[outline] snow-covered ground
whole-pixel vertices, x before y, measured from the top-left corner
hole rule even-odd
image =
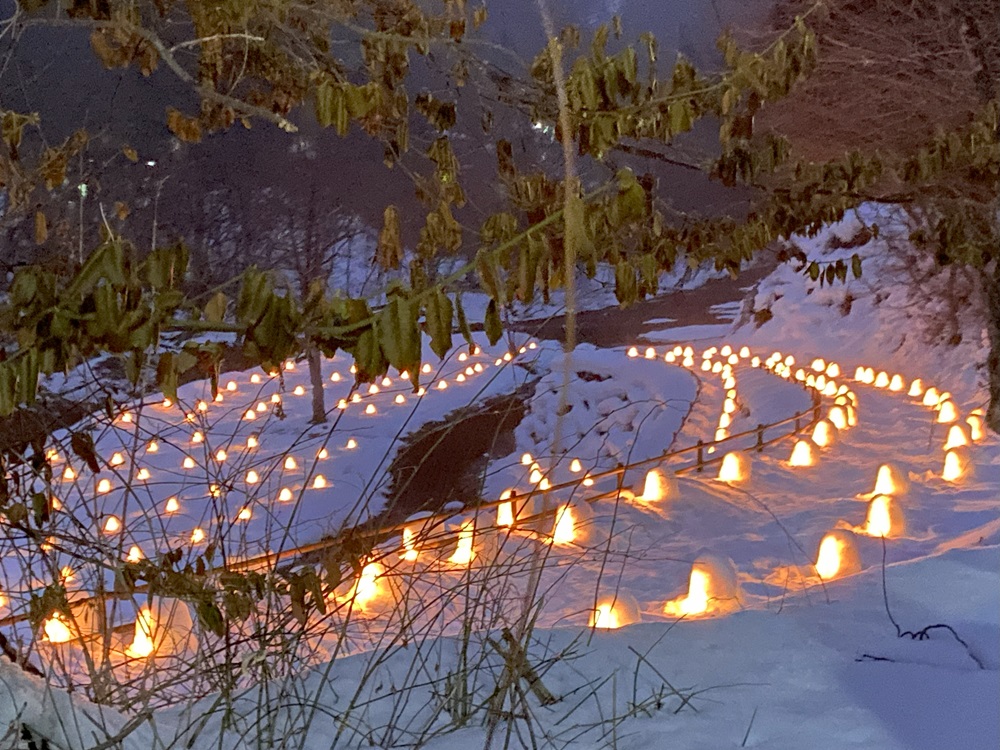
[[[528,657],[556,701],[548,705],[522,680],[523,700],[498,704],[508,714],[492,730],[491,747],[995,749],[1000,740],[1000,440],[989,434],[958,451],[968,470],[952,482],[942,479],[949,426],[909,391],[914,379],[951,394],[959,426],[981,405],[982,334],[966,319],[958,347],[927,346],[882,237],[856,249],[829,249],[830,237],[849,238],[860,225],[855,216],[803,243],[812,257],[831,260],[858,252],[866,258],[863,278],[823,289],[789,267],[780,267],[759,285],[751,305],[772,309],[770,322],[700,330],[686,367],[683,348],[693,332],[666,329],[633,352],[581,347],[567,363],[556,344],[516,339],[509,364],[500,348],[445,363],[421,400],[399,379],[349,405],[332,427],[307,427],[309,396],[293,393],[308,382],[302,367],[251,386],[248,373],[192,424],[152,403],[142,410],[138,428],[116,421],[97,442],[102,453],[137,449],[119,472],[149,468],[151,477],[134,496],[113,488],[95,504],[93,478],[71,484],[94,526],[119,509],[124,529],[109,537],[119,558],[137,543],[147,550],[189,542],[194,525],[214,536],[237,529],[247,552],[307,541],[384,504],[384,471],[394,437],[471,402],[538,378],[528,415],[515,432],[516,450],[489,466],[484,496],[592,475],[598,481],[568,489],[548,503],[576,522],[569,539],[556,524],[496,531],[496,511],[458,514],[446,525],[441,549],[414,547],[415,561],[400,556],[400,538],[387,541],[362,603],[362,583],[346,582],[337,590],[341,604],[309,647],[309,669],[257,687],[254,653],[240,652],[244,688],[222,714],[218,694],[160,709],[128,738],[131,747],[167,747],[178,737],[189,747],[384,747],[423,744],[437,750],[485,746],[491,733],[482,716],[503,670],[501,627],[519,628],[537,560],[547,561],[530,602],[539,603]],[[716,480],[717,466],[681,474],[662,500],[644,496],[644,471],[600,479],[606,471],[714,437],[722,419],[732,434],[806,410],[812,403],[794,373],[816,375],[835,361],[843,373],[830,378],[856,393],[858,422],[816,453],[814,466],[790,467],[791,440],[750,454],[750,476],[734,483]],[[23,720],[46,735],[90,730],[54,717],[95,715],[95,707],[69,701],[2,664],[12,700],[0,699],[0,721],[11,721],[24,704]],[[888,539],[864,533],[878,468],[887,462],[899,470]],[[821,541],[832,530],[846,546],[848,575],[819,578],[815,565]],[[346,360],[326,363],[330,399],[351,398]],[[859,365],[902,376],[902,391],[854,380]],[[725,361],[724,346],[750,349],[732,365],[732,384],[701,364]],[[477,523],[473,560],[462,560],[461,526]],[[751,364],[750,356],[784,364],[793,355],[787,379]],[[698,605],[694,564],[716,588]],[[595,610],[621,621],[617,630],[590,629]],[[903,632],[940,624],[923,639],[897,636],[895,622]],[[176,514],[153,513],[175,494],[182,501]],[[281,388],[284,421],[276,416],[269,396]],[[203,395],[192,385],[183,397],[191,410]],[[246,471],[258,470],[258,489],[247,493]],[[266,406],[251,422],[244,413],[260,400]],[[163,446],[155,455],[145,452],[154,432]],[[735,390],[731,415],[723,417],[729,386]],[[187,474],[180,464],[188,454],[198,460]],[[191,434],[201,426],[206,441],[191,445]],[[108,716],[111,734],[126,719]],[[283,469],[288,454],[297,458],[297,469]],[[213,483],[225,488],[220,499],[207,491]],[[309,489],[321,472],[329,486]],[[690,464],[689,453],[664,470]],[[77,737],[62,746],[88,747]]]

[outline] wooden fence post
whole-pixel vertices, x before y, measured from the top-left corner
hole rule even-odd
[[[764,446],[763,443],[763,439],[764,425],[759,423],[757,427],[756,446],[757,452],[762,452]]]
[[[704,458],[703,454],[703,450],[704,442],[700,438],[697,442],[697,458],[696,471],[701,472],[703,471],[703,462]]]

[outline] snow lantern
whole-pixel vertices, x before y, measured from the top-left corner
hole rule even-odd
[[[792,467],[805,467],[812,466],[815,462],[814,450],[814,445],[810,439],[803,439],[796,441],[787,464]]]
[[[703,554],[696,559],[692,566],[687,594],[666,602],[664,606],[664,613],[673,616],[693,616],[731,611],[739,607],[739,587],[735,565],[729,558],[713,554]]]
[[[125,649],[126,656],[133,658],[144,658],[154,655],[159,657],[176,655],[195,650],[197,646],[197,640],[193,633],[194,622],[187,604],[180,600],[171,598],[158,598],[142,606],[137,614],[134,629],[133,640]]]
[[[821,358],[817,358],[812,361],[811,366],[812,369],[817,372],[823,372],[827,366],[825,361]]]
[[[961,425],[957,424],[952,424],[949,429],[944,448],[945,452],[953,448],[965,446],[969,445],[969,439],[965,431]]]
[[[636,599],[633,595],[625,591],[619,591],[613,594],[602,596],[597,600],[595,609],[591,612],[589,626],[602,629],[614,629],[640,622],[641,618],[640,608]]]
[[[924,391],[923,387],[923,383],[920,378],[916,378],[911,383],[907,394],[909,397],[918,398],[922,396]]]
[[[351,587],[346,599],[362,609],[371,608],[384,592],[384,586],[382,582],[386,571],[385,566],[378,562],[369,562],[364,565]]]
[[[847,414],[845,406],[832,406],[828,414],[828,420],[839,430],[845,430],[848,426]]]
[[[875,537],[899,537],[905,533],[905,519],[902,509],[895,499],[887,495],[877,495],[870,501],[863,533]]]
[[[627,356],[631,358],[635,358],[639,356],[639,353],[637,347],[633,346],[627,350]]]
[[[966,422],[969,427],[969,436],[972,441],[979,441],[984,437],[983,424],[983,420],[981,416],[976,414],[971,414],[966,420]]]
[[[44,620],[42,628],[43,636],[44,640],[53,644],[61,644],[69,642],[75,639],[74,630],[73,626],[61,612],[54,612],[50,617]]]
[[[646,473],[642,491],[636,495],[636,500],[643,502],[656,502],[675,498],[678,494],[677,484],[673,475],[659,468],[654,468]]]
[[[938,391],[935,387],[931,386],[924,393],[922,400],[922,405],[930,407],[936,407],[940,399],[940,395]]]
[[[475,542],[476,529],[474,520],[467,520],[459,528],[455,547],[452,553],[448,559],[449,563],[456,566],[469,566],[476,557]]]
[[[940,405],[940,409],[937,416],[936,421],[942,424],[949,424],[958,420],[959,416],[956,408],[954,404],[951,400],[943,400]]]
[[[587,503],[566,503],[559,506],[556,510],[551,535],[551,542],[556,545],[583,545],[589,542],[593,532],[593,512]]]
[[[822,419],[817,422],[813,430],[811,437],[812,442],[817,446],[821,448],[826,448],[833,444],[838,437],[839,432],[832,422],[827,419]]]
[[[897,465],[890,463],[886,463],[879,467],[874,488],[871,495],[892,495],[897,496],[906,494],[909,488],[909,483],[903,471]]]
[[[538,511],[539,496],[521,496],[513,489],[508,489],[501,493],[500,499],[505,501],[497,505],[497,515],[496,526],[507,527],[513,526],[518,519],[522,519],[536,515]]]
[[[404,561],[413,562],[417,560],[420,552],[419,544],[426,536],[428,531],[427,520],[432,515],[428,512],[423,511],[412,515],[407,519],[401,533],[402,548],[399,555]]]
[[[899,392],[903,390],[905,386],[905,383],[901,375],[895,373],[891,378],[887,388],[892,392]]]
[[[856,409],[849,405],[846,407],[847,423],[849,427],[853,427],[857,425],[857,416]]]
[[[829,532],[822,538],[818,549],[815,567],[817,573],[821,579],[827,580],[860,572],[862,566],[857,547],[855,535],[850,531],[842,529],[837,529]]]
[[[751,463],[749,455],[740,451],[733,451],[726,454],[723,459],[717,478],[721,481],[736,483],[747,481],[750,477],[751,471]]]
[[[862,382],[864,381],[866,372],[866,368],[859,365],[856,369],[854,377],[855,380]]]
[[[877,388],[885,388],[890,385],[890,379],[888,373],[884,371],[880,371],[876,377],[873,385]]]
[[[946,452],[942,473],[942,479],[949,482],[956,482],[964,477],[968,477],[972,472],[972,464],[968,453],[963,447],[955,447]]]

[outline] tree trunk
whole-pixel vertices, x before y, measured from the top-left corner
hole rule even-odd
[[[993,271],[984,275],[984,291],[986,299],[986,323],[988,332],[990,349],[987,358],[987,367],[988,387],[990,399],[986,417],[987,426],[995,433],[1000,434],[1000,260],[995,260]]]
[[[312,424],[321,424],[327,421],[324,394],[324,385],[322,371],[322,359],[320,351],[313,346],[308,346],[307,353],[312,395]]]

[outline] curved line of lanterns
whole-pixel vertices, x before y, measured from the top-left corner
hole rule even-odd
[[[808,436],[797,439],[785,464],[792,468],[813,466],[821,454],[857,423],[858,397],[843,381],[839,364],[818,359],[795,370],[796,358],[776,351],[763,361],[744,346],[738,352],[726,345],[702,351],[700,371],[719,376],[725,397],[715,432],[715,442],[725,441],[739,404],[735,366],[742,362],[798,383],[832,400],[823,417],[815,421]],[[509,488],[494,505],[496,522],[485,528],[468,519],[447,534],[445,568],[468,568],[478,557],[476,542],[486,529],[517,530],[553,546],[583,545],[592,512],[588,503],[564,502],[546,517],[540,516],[536,494],[523,498]],[[818,578],[826,581],[862,570],[854,533],[885,538],[902,536],[906,523],[899,499],[907,492],[907,479],[897,467],[887,464],[879,467],[864,523],[851,529],[833,529],[821,538],[813,567]],[[949,425],[941,478],[948,482],[958,482],[973,470],[967,447],[984,436],[982,410],[972,410],[962,422],[950,394],[925,385],[919,377],[907,384],[902,376],[859,365],[853,379],[858,383],[906,395],[934,411],[936,423]],[[662,605],[665,615],[691,617],[723,613],[739,607],[739,584],[731,559],[704,554],[692,563],[687,591]],[[639,606],[628,592],[622,591],[598,600],[589,620],[591,627],[617,628],[640,620]],[[157,627],[174,622],[144,606],[137,613],[132,641],[124,651],[129,658],[144,658],[158,652],[163,639],[157,640]],[[430,531],[439,525],[440,517],[415,517],[400,528],[400,543],[393,553],[401,562],[414,563],[429,549]],[[382,561],[366,561],[343,599],[364,609],[383,593],[381,583],[388,571]],[[647,472],[640,491],[622,490],[612,495],[642,503],[658,503],[678,496],[674,476],[657,467]],[[749,480],[751,464],[747,451],[730,451],[722,458],[717,480],[738,485]],[[43,625],[44,640],[58,645],[78,638],[61,613],[54,613]],[[521,458],[533,490],[544,492],[552,487],[540,464],[528,453]],[[695,370],[695,350],[690,346],[675,346],[663,355],[664,362]],[[281,406],[281,396],[275,393],[270,404],[262,401],[243,412],[243,421],[253,421],[270,408]],[[568,467],[580,486],[589,487],[595,483],[578,458],[571,458]],[[122,520],[112,514],[101,521],[103,534],[119,534],[123,529]],[[468,365],[455,379],[460,383],[485,371],[486,365],[478,362]],[[659,359],[656,349],[632,347],[625,354],[631,358]],[[537,346],[533,341],[515,353],[506,353],[493,363],[498,367]],[[350,399],[340,399],[336,408],[343,410],[365,399],[356,391]],[[393,385],[389,377],[367,388],[370,397]],[[209,408],[203,400],[184,419],[192,423]],[[124,411],[115,423],[134,426],[137,420],[132,411]],[[287,472],[299,469],[295,456],[285,456],[281,468]],[[205,541],[205,531],[197,526],[190,534],[191,545]],[[253,469],[244,474],[247,486],[261,482],[260,473]],[[142,549],[133,544],[126,559],[133,562],[143,559]],[[76,471],[68,463],[61,475],[64,482],[77,480]],[[179,511],[178,498],[170,497],[163,508],[167,514]],[[258,449],[261,438],[257,432],[247,438],[246,450]],[[230,380],[215,401],[239,390],[235,381]],[[113,489],[104,477],[94,485],[98,495]],[[319,490],[328,486],[325,476],[316,474],[311,487]],[[294,498],[290,488],[283,487],[276,498],[283,503]],[[248,505],[238,511],[236,521],[249,520],[253,513]],[[138,467],[133,476],[140,481],[150,480],[150,470]],[[116,452],[109,460],[110,467],[123,466],[125,457]],[[195,429],[190,438],[192,445],[204,442],[204,432]],[[223,448],[212,456],[220,464],[229,457]],[[149,454],[159,449],[155,436],[145,446]],[[379,413],[371,401],[363,408],[366,416]],[[199,465],[188,455],[181,468],[190,469]],[[357,449],[357,439],[349,438],[343,449]],[[392,399],[395,404],[407,403],[401,392]],[[323,460],[330,454],[324,446],[316,455]],[[253,373],[250,384],[261,384],[261,375]],[[448,381],[440,379],[433,388],[444,390]],[[329,380],[340,383],[342,375],[334,371]],[[219,486],[211,485],[208,494],[217,495]],[[305,395],[300,385],[292,395]],[[415,395],[419,397],[428,393],[423,387]],[[429,364],[421,372],[430,374]]]

